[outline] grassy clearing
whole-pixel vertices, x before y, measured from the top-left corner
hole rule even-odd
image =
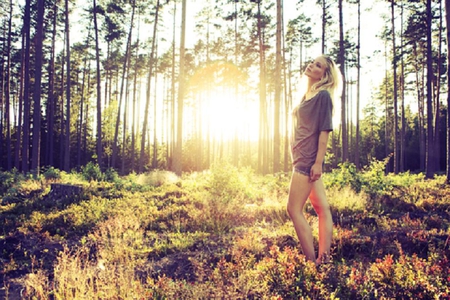
[[[247,169],[238,169],[226,164],[216,165],[209,172],[187,174],[179,178],[169,172],[156,171],[149,174],[120,177],[112,171],[102,173],[92,164],[79,173],[68,174],[51,168],[39,178],[34,179],[15,173],[2,173],[0,219],[3,228],[0,239],[3,287],[0,291],[0,296],[6,299],[152,299],[193,299],[216,298],[239,299],[354,299],[405,298],[436,299],[450,297],[450,190],[441,176],[427,181],[422,175],[406,174],[384,176],[382,162],[375,162],[363,172],[356,172],[352,165],[345,165],[324,177],[335,224],[333,247],[333,263],[317,268],[306,260],[299,249],[293,228],[285,210],[290,175],[260,176]],[[71,196],[62,196],[51,191],[51,183],[81,185],[83,193]],[[317,218],[309,204],[306,211],[317,239]]]

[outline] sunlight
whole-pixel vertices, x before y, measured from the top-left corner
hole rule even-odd
[[[212,92],[210,98],[205,100],[201,117],[204,131],[209,132],[211,137],[215,139],[226,140],[231,140],[236,137],[241,140],[258,141],[259,111],[257,103],[247,95],[240,93],[237,98],[233,89],[220,87]]]

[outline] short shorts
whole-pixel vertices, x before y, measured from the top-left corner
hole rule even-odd
[[[294,166],[294,171],[301,174],[305,175],[309,177],[310,175],[310,173],[311,167],[302,167],[295,165]]]
[[[297,165],[294,165],[294,172],[296,172],[305,175],[309,177],[312,166],[307,167],[301,166]],[[325,164],[323,162],[322,168],[324,168]]]

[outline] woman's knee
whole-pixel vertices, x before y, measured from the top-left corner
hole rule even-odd
[[[291,218],[296,215],[296,213],[300,211],[297,207],[290,202],[289,201],[286,207],[287,212],[290,217]]]
[[[319,217],[322,216],[326,217],[327,216],[331,216],[331,210],[330,206],[326,200],[324,201],[312,201],[313,203],[313,207]]]
[[[287,212],[291,219],[297,216],[303,216],[303,206],[298,203],[297,203],[294,201],[288,201],[286,208]]]

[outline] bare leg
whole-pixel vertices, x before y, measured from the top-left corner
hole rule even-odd
[[[325,190],[322,179],[319,179],[313,183],[311,192],[309,197],[314,208],[318,216],[319,222],[319,248],[318,257],[316,262],[317,264],[324,263],[329,263],[330,257],[329,259],[332,237],[333,223],[331,214],[330,207],[327,200]]]
[[[294,225],[295,230],[304,254],[307,260],[315,261],[316,259],[314,248],[312,232],[311,228],[304,215],[303,212],[304,205],[311,191],[312,184],[309,180],[309,176],[304,175],[297,172],[293,172],[290,185],[287,209],[289,215]]]

